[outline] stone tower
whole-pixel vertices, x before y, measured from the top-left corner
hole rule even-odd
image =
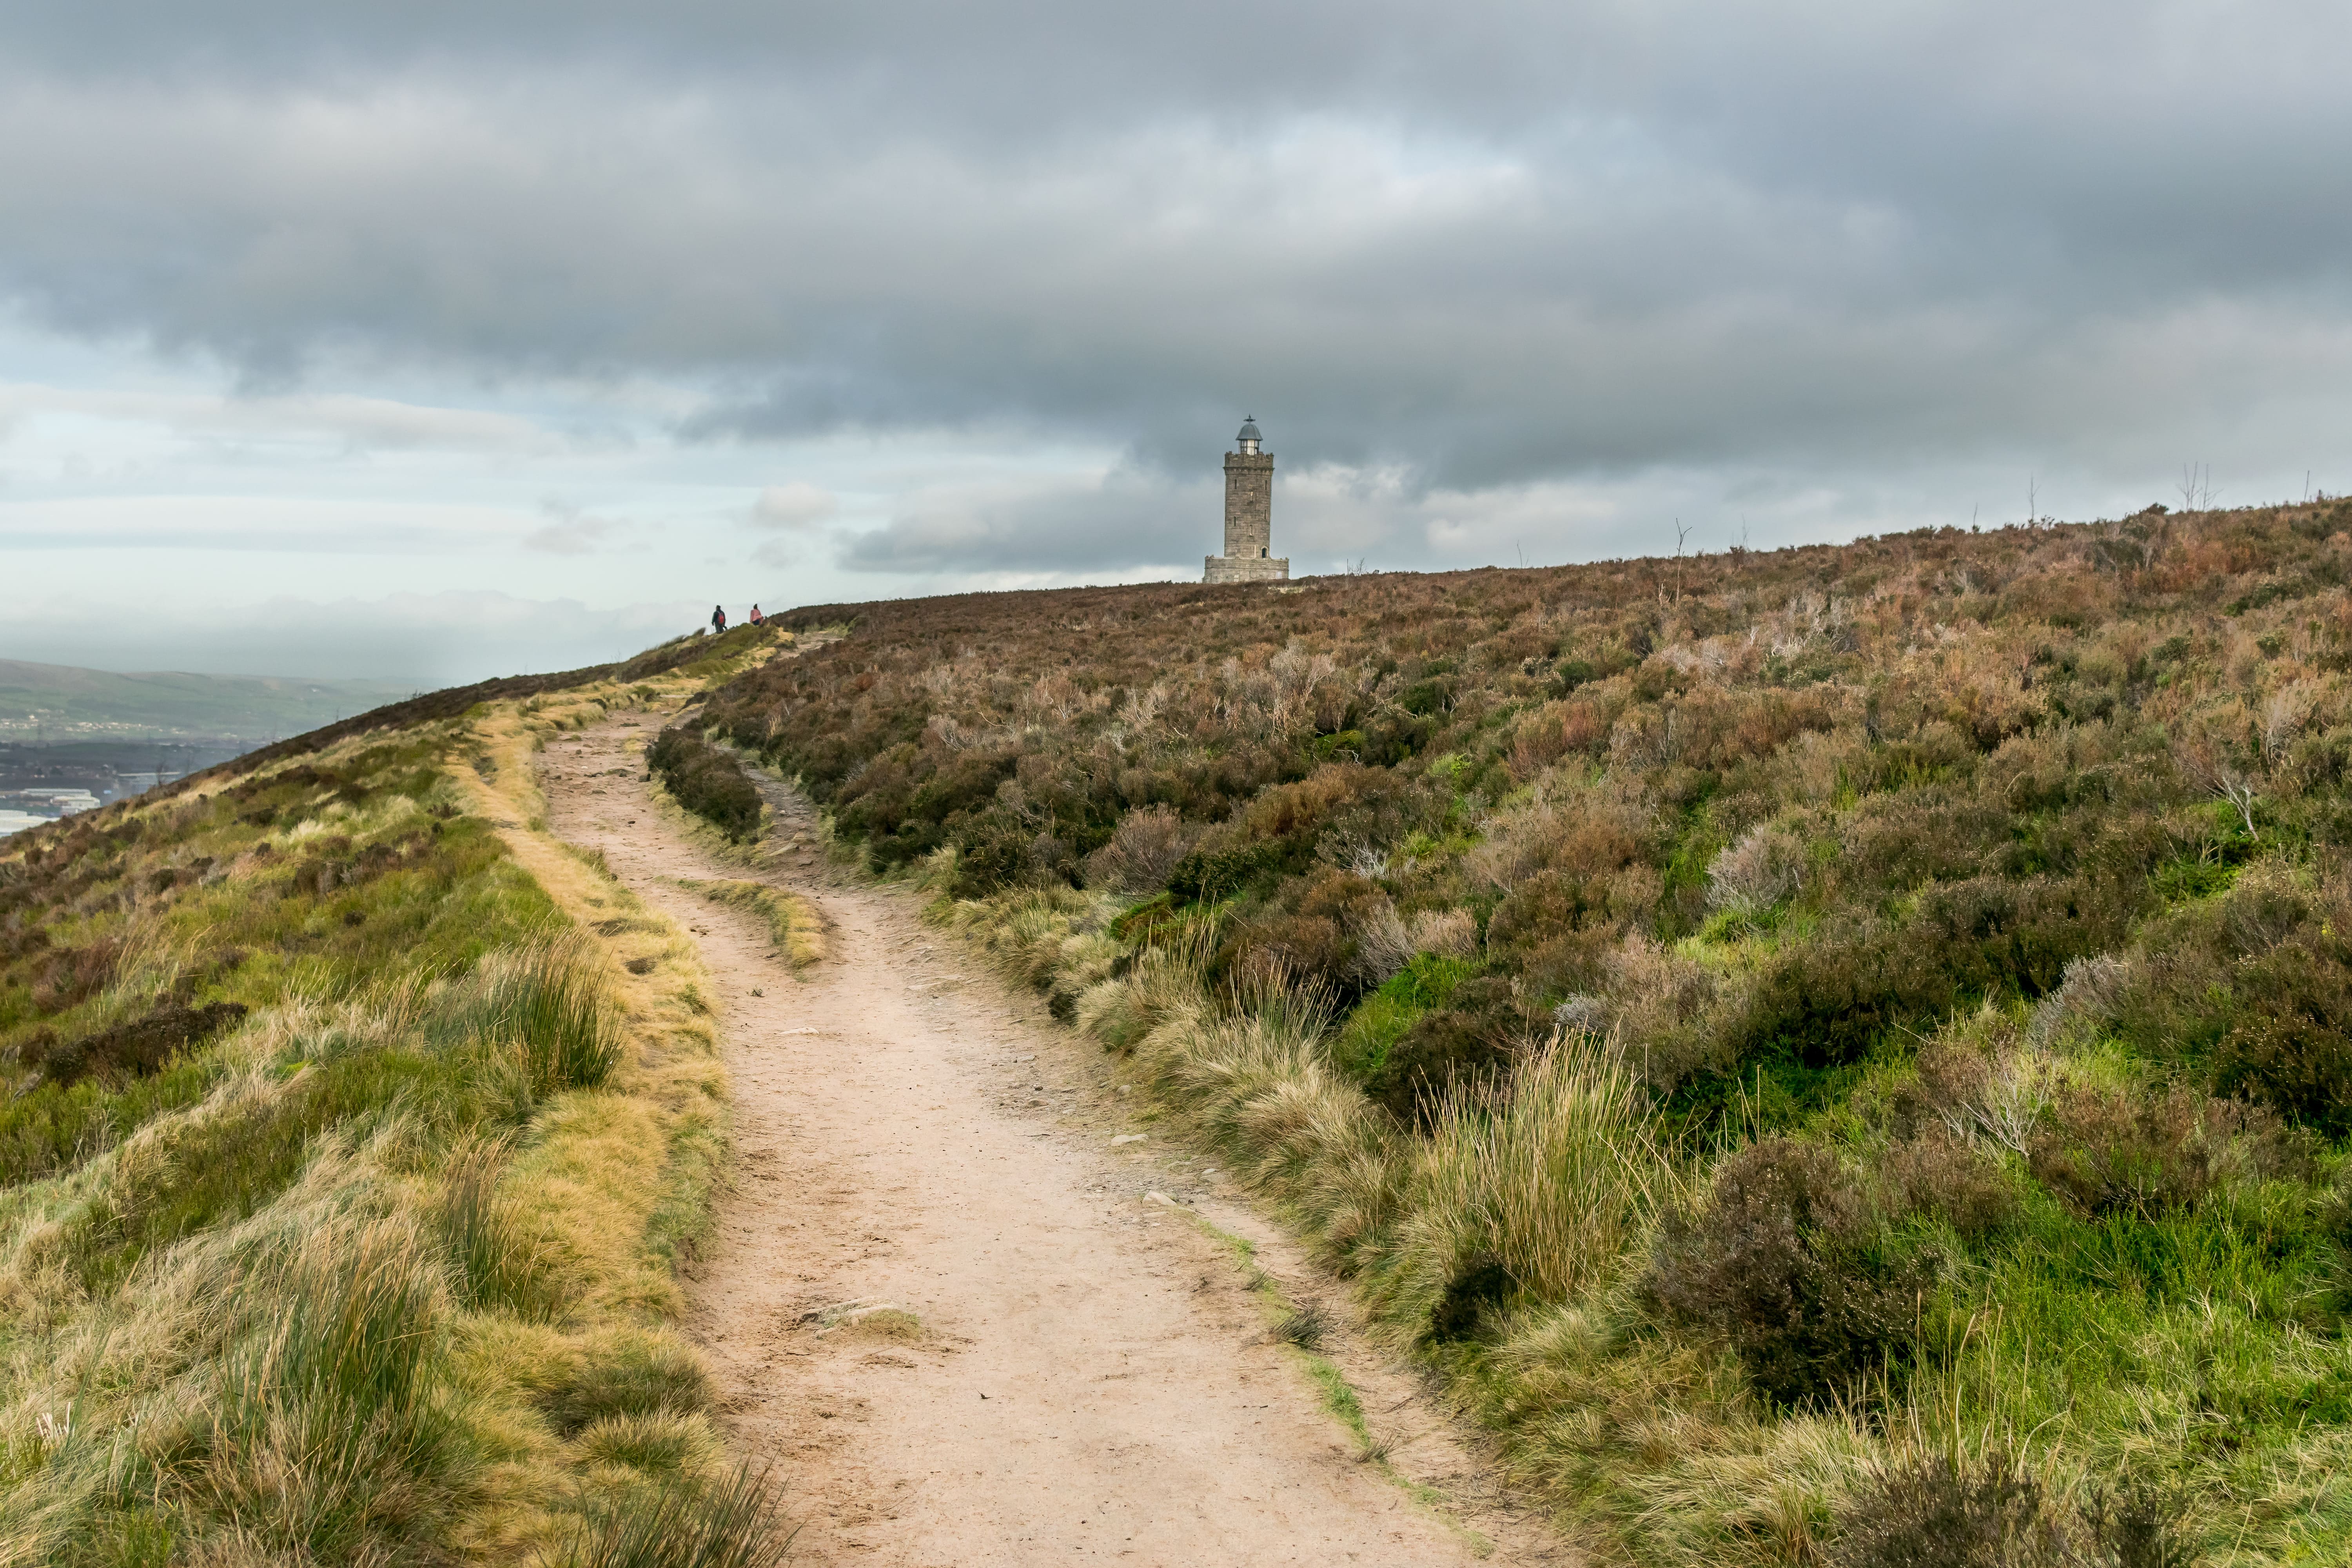
[[[1246,419],[1239,433],[1236,450],[1225,456],[1224,554],[1205,557],[1204,581],[1211,584],[1288,580],[1288,560],[1270,557],[1270,509],[1274,462],[1272,455],[1261,449],[1262,436],[1253,418]]]

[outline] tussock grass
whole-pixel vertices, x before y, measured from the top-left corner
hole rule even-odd
[[[1640,1070],[1608,1037],[1565,1030],[1526,1056],[1506,1081],[1448,1089],[1425,1127],[1408,1127],[1373,1104],[1332,1056],[1336,1034],[1324,1001],[1266,974],[1218,987],[1208,981],[1213,931],[1126,952],[1123,974],[1106,976],[1093,939],[1118,905],[1094,894],[1026,889],[935,906],[933,917],[969,933],[1010,979],[1046,991],[1084,984],[1074,1022],[1124,1056],[1161,1107],[1284,1214],[1323,1258],[1357,1281],[1380,1331],[1450,1372],[1463,1398],[1500,1431],[1511,1470],[1643,1562],[1687,1567],[1817,1562],[1885,1476],[1945,1455],[1969,1466],[1995,1452],[2032,1452],[2047,1516],[2078,1533],[2116,1477],[2179,1468],[2178,1442],[2152,1427],[2151,1389],[2309,1389],[2336,1356],[2327,1342],[2264,1328],[2305,1312],[2274,1260],[2240,1242],[2246,1215],[2211,1206],[2164,1221],[2177,1235],[2151,1254],[2135,1224],[2086,1250],[2082,1221],[2056,1205],[2029,1205],[2012,1260],[1964,1295],[1947,1287],[1917,1306],[1925,1350],[1905,1376],[1883,1376],[1826,1410],[1781,1410],[1757,1397],[1737,1360],[1721,1348],[1661,1333],[1643,1281],[1668,1218],[1707,1203],[1716,1163],[1740,1142],[1668,1142]],[[2317,1467],[2347,1445],[2340,1431],[2303,1429],[2290,1448],[2239,1470],[2239,1481],[2321,1527],[2334,1488]],[[2107,1291],[2099,1281],[2120,1268],[2178,1270],[2181,1306]],[[2211,1529],[2212,1503],[2200,1498],[2169,1529],[2168,1552]],[[2236,1198],[2266,1205],[2291,1235],[2294,1188]],[[1286,1303],[1271,1331],[1312,1331]],[[2130,1375],[2105,1373],[2119,1346],[2132,1346]],[[1971,1039],[1990,1026],[1972,1017],[1955,1026]]]
[[[679,884],[716,903],[751,910],[765,921],[772,939],[796,971],[824,961],[828,954],[827,926],[822,914],[810,900],[767,883],[742,879],[711,881],[680,879]]]
[[[619,1061],[623,1046],[600,964],[584,936],[569,933],[485,958],[467,984],[446,991],[423,1019],[427,1037],[442,1044],[471,1039],[520,1041],[532,1089],[541,1095],[602,1086]]]
[[[484,1141],[459,1147],[448,1159],[438,1219],[457,1270],[452,1283],[462,1303],[476,1310],[502,1310],[533,1321],[553,1317],[561,1307],[555,1266],[543,1245],[529,1232],[513,1199],[499,1193],[499,1181],[508,1152],[503,1141]]]
[[[785,1560],[791,1538],[774,1523],[772,1488],[764,1476],[740,1474],[718,1485],[698,1489],[669,1482],[602,1504],[593,1523],[580,1531],[556,1562],[562,1568],[771,1568]]]
[[[49,962],[22,917],[37,911],[48,942],[107,954],[95,989],[0,984],[0,1059],[18,1063],[16,1095],[0,1102],[0,1563],[772,1562],[782,1548],[766,1491],[727,1464],[700,1358],[677,1333],[675,1266],[703,1233],[724,1150],[724,1077],[695,1003],[691,945],[543,832],[527,760],[541,734],[604,707],[558,694],[528,719],[510,706],[403,731],[351,734],[141,810],[93,813],[55,853],[40,839],[0,856],[0,971]],[[227,1023],[207,1033],[122,1035],[174,1007]],[[41,1063],[79,1047],[75,1081],[42,1082]],[[650,1558],[640,1525],[648,1513],[667,1521]],[[642,979],[624,967],[636,954],[664,960]]]
[[[1583,1036],[1557,1037],[1517,1068],[1505,1093],[1479,1093],[1458,1086],[1449,1091],[1420,1155],[1412,1206],[1430,1219],[1407,1226],[1402,1249],[1411,1256],[1450,1259],[1491,1258],[1522,1289],[1542,1299],[1568,1300],[1611,1280],[1654,1217],[1682,1197],[1685,1173],[1660,1145],[1641,1079],[1612,1045]]]

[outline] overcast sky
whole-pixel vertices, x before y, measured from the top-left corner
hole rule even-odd
[[[1961,3],[1190,5],[403,0],[16,0],[0,25],[0,656],[97,665],[452,679],[607,658],[698,623],[709,611],[966,588],[1192,576],[1219,541],[1219,456],[1251,413],[1278,459],[1274,539],[1297,573],[1562,561],[1748,542],[1760,545],[1980,519],[2105,516],[2169,500],[2194,463],[2224,505],[2352,488],[2351,7],[2336,4]]]

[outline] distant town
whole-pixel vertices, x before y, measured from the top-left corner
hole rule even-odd
[[[197,737],[186,740],[97,739],[52,740],[45,743],[0,741],[0,838],[144,791],[252,751],[273,737]]]

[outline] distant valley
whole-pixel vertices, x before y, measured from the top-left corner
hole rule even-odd
[[[190,740],[236,738],[257,742],[297,733],[411,694],[417,683],[394,680],[337,680],[167,672],[122,673],[23,661],[0,660],[0,739],[22,742]]]
[[[410,695],[415,683],[163,672],[121,673],[32,662],[0,660],[0,837],[63,813],[112,801],[234,757],[261,745]]]

